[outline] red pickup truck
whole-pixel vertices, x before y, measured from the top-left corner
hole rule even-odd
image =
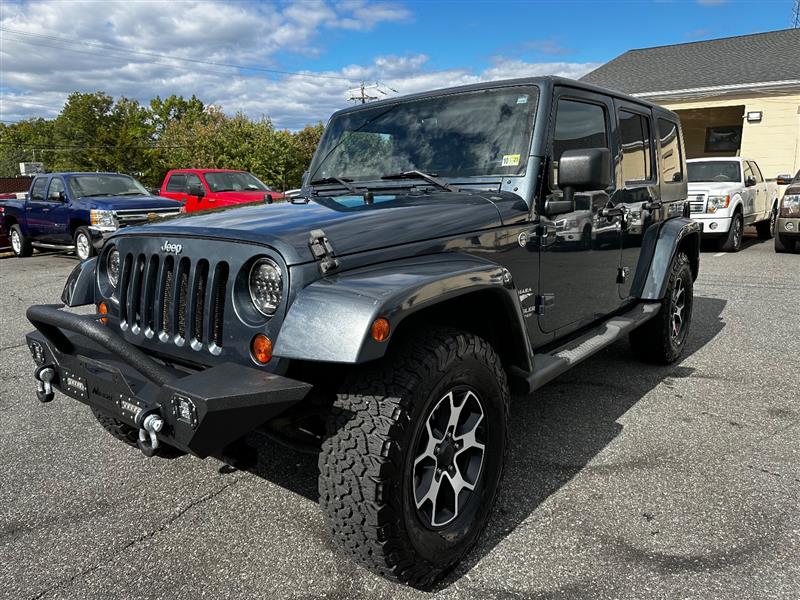
[[[239,204],[258,202],[270,202],[283,198],[283,194],[272,189],[248,172],[232,170],[208,169],[177,169],[168,171],[162,184],[159,195],[168,198],[178,200],[184,203],[186,211],[189,212]]]

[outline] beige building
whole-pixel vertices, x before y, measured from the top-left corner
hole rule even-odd
[[[757,34],[629,51],[585,76],[583,81],[622,91],[655,102],[680,114],[688,158],[712,156],[743,156],[756,159],[767,179],[786,173],[793,174],[800,170],[800,28]]]

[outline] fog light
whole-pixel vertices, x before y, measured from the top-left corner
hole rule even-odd
[[[254,360],[259,364],[266,365],[271,360],[273,348],[271,340],[265,334],[258,334],[252,339],[251,346],[251,353]]]
[[[792,222],[787,222],[785,225],[785,229],[788,231],[794,231],[795,227],[795,224]]]
[[[714,230],[718,228],[718,223],[714,222],[712,222],[711,224],[710,222],[709,228],[712,230]]]
[[[108,308],[105,302],[100,302],[98,305],[98,314],[103,315],[108,315]],[[100,318],[99,321],[101,324],[106,325],[108,324],[108,318]]]
[[[373,323],[371,327],[371,335],[374,340],[378,342],[383,342],[388,338],[390,330],[390,325],[387,319],[383,318],[378,318]]]

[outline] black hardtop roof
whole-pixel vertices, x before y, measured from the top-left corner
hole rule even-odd
[[[580,81],[556,76],[541,76],[535,77],[520,78],[483,82],[446,88],[441,88],[413,94],[398,96],[345,108],[335,112],[331,117],[378,106],[387,106],[408,101],[434,97],[457,93],[524,85],[535,85],[541,88],[544,93],[549,92],[554,86],[564,86],[610,96],[641,105],[645,107],[657,109],[660,113],[676,116],[673,112],[663,107],[640,98],[633,97],[623,93]]]

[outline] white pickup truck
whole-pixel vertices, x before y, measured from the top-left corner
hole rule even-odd
[[[780,190],[776,182],[766,181],[755,161],[740,157],[691,159],[687,161],[688,175],[688,197],[691,208],[691,218],[702,224],[704,240],[711,237],[717,238],[721,250],[735,252],[741,249],[744,227],[754,226],[761,239],[773,238]]]

